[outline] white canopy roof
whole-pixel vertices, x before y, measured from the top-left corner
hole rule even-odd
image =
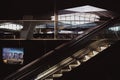
[[[95,7],[94,6],[86,5],[87,6],[82,6],[73,8],[65,9],[66,10],[78,12],[90,12],[103,11],[107,11],[107,10]]]

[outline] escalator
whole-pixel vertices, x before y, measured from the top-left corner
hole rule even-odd
[[[59,46],[53,50],[52,50],[41,57],[32,62],[24,67],[20,69],[14,73],[4,79],[5,80],[52,80],[57,78],[63,76],[64,72],[68,72],[75,68],[79,66],[83,63],[87,61],[107,48],[110,47],[111,44],[113,44],[120,39],[120,36],[119,31],[117,32],[113,30],[109,30],[113,27],[118,27],[119,23],[119,19],[117,18],[116,18],[109,20],[102,24],[102,25],[91,28],[76,38],[69,42],[65,44],[63,44]]]
[[[120,80],[119,73],[120,75],[120,61],[119,63],[120,59],[119,57],[120,55],[120,40],[118,41],[114,44],[111,45],[111,46],[100,53],[86,62],[81,64],[81,65],[75,68],[69,72],[64,72],[62,77],[56,78],[53,80]]]
[[[91,44],[83,49],[80,50],[71,56],[62,61],[54,66],[50,68],[44,72],[38,75],[36,79],[34,80],[40,80],[38,79],[43,80],[54,80],[52,79],[57,78],[63,76],[63,73],[68,72],[69,72],[73,69],[79,66],[83,63],[85,62],[99,53],[110,46],[110,42],[109,44],[108,41],[104,39],[101,40],[97,41],[96,41]]]

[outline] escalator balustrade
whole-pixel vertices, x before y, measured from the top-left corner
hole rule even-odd
[[[111,44],[107,41],[109,40],[103,39],[102,40],[96,41],[91,44],[83,49],[81,50],[80,50],[71,56],[62,61],[49,69],[48,70],[44,72],[39,74],[36,78],[35,80],[55,80],[53,79],[58,78],[62,76],[63,76],[64,73],[69,72],[73,69],[79,66],[83,63],[87,61],[98,54],[102,51],[109,47],[110,45]],[[44,74],[44,78],[43,76]]]

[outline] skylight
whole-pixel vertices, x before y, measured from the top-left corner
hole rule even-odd
[[[88,5],[83,6],[77,7],[65,9],[60,11],[60,15],[58,12],[59,16],[58,14],[58,21],[65,24],[76,25],[84,24],[89,23],[98,22],[100,20],[100,16],[94,12],[103,11],[108,11],[104,9],[103,9]],[[51,16],[51,20],[55,21],[53,20],[55,20],[55,16]]]
[[[66,10],[78,12],[92,12],[103,11],[107,11],[107,10],[95,7],[94,6],[86,5],[87,6],[82,6],[73,8],[65,9]]]

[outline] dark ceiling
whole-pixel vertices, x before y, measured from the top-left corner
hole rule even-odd
[[[91,5],[97,7],[102,8],[118,13],[120,13],[120,5],[119,0],[1,0],[0,3],[0,19],[20,19],[25,15],[43,16],[49,14],[49,13],[53,13],[54,11],[55,3],[56,5],[58,10],[64,9],[66,8],[70,8],[76,6]]]

